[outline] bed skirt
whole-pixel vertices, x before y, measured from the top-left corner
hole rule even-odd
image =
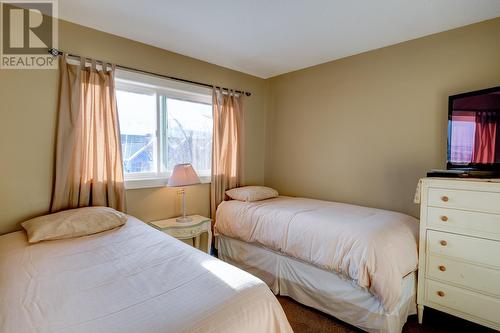
[[[403,291],[398,304],[390,314],[386,312],[377,298],[365,289],[360,287],[356,283],[333,272],[327,271],[304,262],[258,245],[244,242],[224,236],[218,236],[217,241],[219,258],[244,270],[258,277],[266,283],[276,295],[288,296],[305,305],[312,307],[368,332],[393,333],[400,333],[409,315],[416,314],[416,272],[410,274],[403,279]]]

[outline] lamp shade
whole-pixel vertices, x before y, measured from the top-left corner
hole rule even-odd
[[[198,184],[201,182],[197,174],[193,168],[191,164],[187,163],[188,164],[179,164],[175,165],[172,173],[168,180],[167,186],[172,187],[179,187]]]

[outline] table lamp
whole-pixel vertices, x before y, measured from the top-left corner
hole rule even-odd
[[[182,210],[183,214],[182,217],[177,218],[177,222],[181,222],[183,223],[192,221],[192,219],[186,216],[185,190],[184,187],[191,185],[199,184],[200,180],[197,174],[190,163],[180,164],[175,165],[172,173],[168,180],[167,187],[182,187]]]

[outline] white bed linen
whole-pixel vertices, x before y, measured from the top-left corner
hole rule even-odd
[[[417,269],[418,257],[417,251],[418,231],[418,220],[405,214],[389,211],[340,203],[293,197],[281,197],[257,202],[243,202],[234,200],[222,202],[218,208],[216,218],[216,233],[251,243],[259,243],[271,249],[299,259],[330,271],[334,271],[357,282],[360,286],[368,289],[379,298],[385,309],[390,312],[394,309],[400,299],[403,277]]]
[[[134,333],[197,332],[292,332],[282,309],[272,292],[262,281],[239,269],[207,255],[130,217],[125,226],[95,235],[73,239],[50,241],[29,245],[23,231],[0,236],[0,333],[48,332]]]
[[[250,244],[223,236],[217,236],[219,258],[241,268],[258,277],[267,283],[274,293],[291,297],[301,303],[320,310],[359,328],[369,332],[386,333],[400,333],[409,315],[416,314],[416,272],[411,273],[403,279],[403,290],[398,303],[393,311],[389,313],[384,310],[378,298],[365,289],[360,287],[354,282],[346,279],[333,272],[330,272],[255,244]]]

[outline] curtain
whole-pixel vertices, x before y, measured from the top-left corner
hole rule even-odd
[[[482,111],[476,113],[476,124],[474,144],[473,159],[473,163],[495,163],[495,153],[497,121],[497,116],[495,112],[490,112]]]
[[[211,194],[211,216],[214,220],[217,207],[225,198],[225,191],[232,188],[238,187],[243,185],[243,170],[244,124],[242,96],[233,92],[225,93],[215,87],[213,90],[213,130],[212,153]]]
[[[60,56],[60,90],[56,145],[55,180],[52,197],[51,211],[55,212],[60,210],[88,206],[108,206],[121,211],[125,211],[125,196],[119,127],[114,82],[114,66],[102,63],[103,70],[96,70],[96,63],[93,59],[90,67],[85,67],[85,59],[80,59],[80,65],[72,65],[67,63],[66,56]]]

